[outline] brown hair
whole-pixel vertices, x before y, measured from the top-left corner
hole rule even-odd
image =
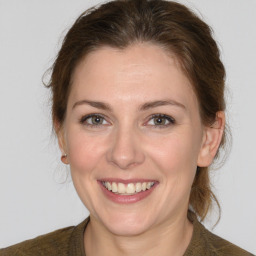
[[[98,7],[91,8],[80,15],[65,37],[61,48],[53,65],[51,79],[48,85],[52,90],[52,115],[53,121],[62,125],[65,118],[66,109],[71,85],[72,74],[79,61],[90,52],[98,49],[102,46],[109,46],[123,49],[132,44],[138,42],[150,42],[163,47],[176,56],[180,63],[184,72],[190,80],[197,97],[199,104],[199,109],[202,121],[206,125],[211,125],[216,119],[216,112],[225,110],[224,92],[225,74],[225,70],[220,58],[219,50],[215,41],[212,36],[210,27],[185,6],[179,3],[160,0],[116,0],[104,4]],[[208,167],[198,167],[192,188],[190,198],[190,205],[198,216],[202,219],[204,219],[211,205],[213,200],[220,206],[211,189]],[[225,131],[220,145],[223,146],[225,141]]]

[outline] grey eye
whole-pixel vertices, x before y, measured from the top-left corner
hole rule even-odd
[[[167,119],[164,117],[155,117],[154,119],[153,117],[154,124],[157,125],[166,125]]]
[[[148,123],[150,126],[161,127],[166,127],[170,125],[175,124],[175,120],[170,116],[169,116],[162,114],[154,114],[156,115],[152,115]]]
[[[105,118],[99,115],[93,114],[89,115],[88,115],[81,118],[80,123],[84,125],[92,126],[96,126],[105,125],[109,123],[105,120]]]
[[[103,124],[103,118],[99,116],[94,116],[90,118],[87,119],[91,119],[91,123],[95,125],[102,124]]]

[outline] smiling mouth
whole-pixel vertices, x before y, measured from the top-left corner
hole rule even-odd
[[[106,189],[115,194],[122,195],[134,195],[144,191],[149,190],[157,183],[155,182],[140,182],[124,184],[125,183],[117,182],[101,181],[102,184]]]

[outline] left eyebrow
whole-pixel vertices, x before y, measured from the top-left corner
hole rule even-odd
[[[152,108],[169,105],[179,107],[185,110],[186,110],[186,107],[181,103],[171,99],[167,100],[160,100],[149,102],[147,102],[139,106],[139,111],[145,111]],[[85,104],[89,105],[96,108],[108,111],[113,112],[113,110],[109,104],[102,102],[86,100],[87,99],[83,100],[82,100],[75,103],[72,108],[73,109],[77,106]]]
[[[157,107],[162,106],[170,105],[180,107],[184,109],[185,111],[186,109],[186,107],[182,104],[181,103],[174,100],[161,100],[157,101],[149,102],[143,104],[143,105],[139,107],[140,112],[141,111],[144,111],[149,109]]]

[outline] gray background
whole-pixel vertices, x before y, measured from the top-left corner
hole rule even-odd
[[[41,78],[43,74],[52,63],[65,33],[81,12],[100,1],[78,0],[74,1],[66,0],[46,0],[42,1],[26,0],[0,0],[0,159],[1,163],[0,176],[0,247],[4,247],[62,227],[78,224],[89,214],[79,200],[75,192],[66,167],[61,164],[60,157],[55,138],[51,134],[49,92],[42,84]],[[180,2],[184,3],[196,10],[213,28],[222,53],[222,57],[227,71],[227,85],[228,117],[233,136],[233,146],[230,156],[223,167],[219,170],[214,172],[213,181],[222,209],[222,218],[213,232],[254,253],[256,252],[256,197],[256,120],[255,116],[256,104],[255,96],[256,92],[256,49],[256,0],[185,0]],[[216,210],[206,222],[207,227],[211,228],[216,220]]]

